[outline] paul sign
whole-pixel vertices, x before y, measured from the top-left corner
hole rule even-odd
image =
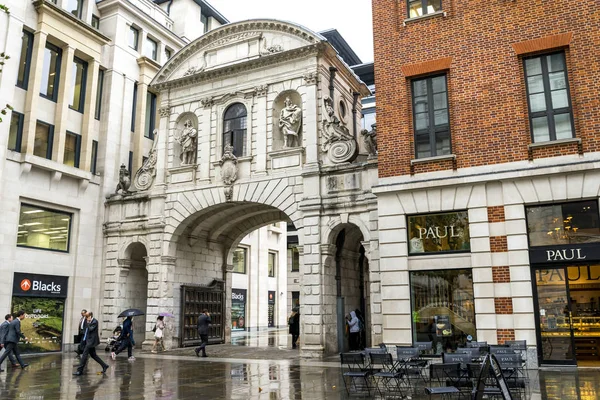
[[[468,214],[466,210],[459,212],[443,213],[437,214],[415,215],[408,217],[409,249],[410,254],[445,252],[459,252],[470,251],[470,244]]]
[[[600,247],[595,243],[581,243],[574,245],[564,245],[535,247],[531,247],[529,251],[530,262],[533,264],[546,263],[561,263],[584,262],[590,262],[600,260]]]
[[[13,288],[13,296],[51,297],[56,297],[63,298],[67,297],[68,277],[36,274],[20,273],[14,273]]]

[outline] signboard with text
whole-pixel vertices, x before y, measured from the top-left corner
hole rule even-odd
[[[408,216],[408,234],[409,254],[413,255],[416,254],[446,252],[465,252],[470,251],[470,245],[468,211],[433,214],[416,215]]]
[[[596,244],[585,243],[583,244],[547,246],[537,247],[531,247],[529,251],[530,263],[534,264],[543,263],[550,263],[554,264],[559,263],[588,262],[596,261],[600,260],[600,245]]]
[[[68,277],[64,276],[58,276],[15,272],[13,282],[13,296],[42,297],[51,297],[66,298],[67,296],[68,284]]]
[[[245,318],[246,298],[247,289],[232,289],[231,314],[231,326],[232,330],[246,330]]]
[[[274,327],[275,325],[274,321],[275,317],[275,291],[268,291],[268,327]]]

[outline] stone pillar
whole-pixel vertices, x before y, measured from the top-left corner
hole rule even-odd
[[[175,315],[173,323],[175,329],[167,333],[163,339],[167,349],[178,347],[178,328],[181,311],[178,316],[175,312],[176,306],[174,302],[174,288],[176,257],[166,256],[151,256],[146,258],[146,262],[148,273],[147,325],[146,328],[146,339],[144,346],[152,345],[153,341],[153,335],[151,330],[157,317],[160,312],[169,312]]]
[[[133,158],[132,171],[130,171],[131,176],[134,176],[136,171],[141,167],[143,156],[143,145],[146,129],[146,108],[148,84],[144,82],[139,82],[138,85],[137,90],[136,113],[135,128],[133,136]]]
[[[267,96],[267,88],[258,87],[256,92],[254,110],[253,110],[256,115],[256,122],[257,128],[255,132],[256,148],[256,175],[265,175],[267,172],[267,123],[268,119]],[[273,131],[272,133],[273,137],[275,134]]]
[[[33,155],[38,106],[40,99],[40,89],[42,78],[42,70],[44,59],[44,52],[47,38],[47,34],[38,30],[34,35],[28,89],[26,93],[22,146],[22,153]]]
[[[200,182],[208,183],[210,179],[211,159],[211,121],[213,101],[209,99],[206,99],[200,102],[203,106],[203,112],[198,118],[199,123],[198,132],[198,149],[197,153],[198,163],[200,167]]]
[[[367,343],[367,346],[374,347],[383,342],[383,321],[381,299],[381,279],[379,271],[379,245],[378,240],[360,242],[365,250],[365,255],[369,264],[368,287],[364,288],[369,292],[369,303],[367,306],[369,310],[370,324],[370,343]]]
[[[306,149],[306,164],[316,164],[319,160],[319,150],[318,141],[319,127],[318,120],[319,112],[317,78],[316,73],[309,73],[304,78],[305,82],[305,86],[298,88],[303,99],[303,127],[302,131],[303,141],[303,145]]]
[[[60,70],[60,76],[55,116],[55,123],[54,138],[52,150],[52,160],[62,164],[64,160],[64,152],[66,137],[66,130],[70,103],[72,99],[71,93],[73,89],[72,84],[73,64],[75,48],[69,45],[62,47],[62,54]]]
[[[80,163],[79,168],[85,171],[91,171],[91,163],[92,143],[93,139],[90,133],[93,132],[94,126],[94,118],[98,85],[99,67],[100,63],[94,59],[90,59],[88,63],[86,85],[86,89],[82,130],[80,133],[82,136],[80,156]]]

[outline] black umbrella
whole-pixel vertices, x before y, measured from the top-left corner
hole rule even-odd
[[[128,309],[120,313],[118,317],[130,317],[143,315],[146,314],[142,311],[138,309]]]

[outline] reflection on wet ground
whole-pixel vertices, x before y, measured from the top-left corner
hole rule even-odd
[[[288,343],[289,336],[282,331],[269,331],[235,336],[232,341],[237,344],[209,346],[207,359],[195,358],[192,348],[175,350],[159,355],[137,352],[135,361],[129,362],[123,357],[113,361],[109,359],[108,354],[101,352],[100,356],[108,362],[111,367],[105,376],[97,374],[101,366],[90,360],[87,373],[80,377],[73,376],[77,360],[69,354],[56,354],[27,357],[30,366],[28,370],[12,369],[0,374],[0,399],[201,399],[303,399],[312,400],[347,399],[338,362],[333,358],[322,360],[302,360],[296,350],[291,350]],[[600,399],[600,370],[588,369],[551,370],[529,371],[528,399],[558,399],[563,400],[580,399],[585,400]],[[419,393],[413,394],[412,399],[428,398]]]

